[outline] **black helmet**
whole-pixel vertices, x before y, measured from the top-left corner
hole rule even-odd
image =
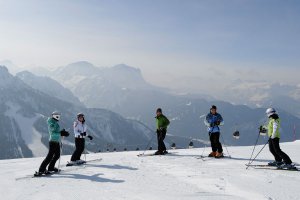
[[[157,112],[162,113],[162,109],[160,108],[159,107],[156,111],[157,113],[159,113]]]
[[[216,111],[217,108],[214,104],[213,106],[212,104],[211,109],[215,109]]]

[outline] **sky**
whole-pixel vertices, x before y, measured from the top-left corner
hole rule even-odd
[[[295,0],[199,0],[71,0],[28,0],[24,1],[12,0],[0,0],[0,60],[10,60],[20,67],[53,67],[65,65],[76,61],[85,60],[99,66],[112,66],[120,63],[124,63],[141,69],[146,79],[154,84],[176,88],[196,90],[205,84],[205,88],[209,90],[221,87],[223,83],[240,79],[250,81],[260,81],[264,80],[297,84],[300,70],[300,2]]]

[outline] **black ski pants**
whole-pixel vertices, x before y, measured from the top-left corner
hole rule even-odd
[[[217,152],[218,151],[220,153],[224,152],[223,151],[222,145],[219,140],[220,138],[220,132],[215,132],[217,133],[209,133],[210,139],[212,150],[213,152]]]
[[[85,139],[83,138],[75,138],[75,150],[73,154],[72,153],[71,161],[75,161],[80,160],[80,158],[85,148]]]
[[[282,160],[283,160],[285,164],[291,164],[292,162],[289,156],[280,149],[279,140],[281,139],[277,138],[271,139],[270,137],[269,142],[269,149],[271,153],[272,153],[275,158],[276,161],[278,162],[282,162]]]
[[[157,130],[157,135],[158,147],[158,151],[162,152],[166,151],[166,147],[164,143],[164,140],[166,136],[167,130],[165,129],[161,129],[163,130]]]
[[[59,159],[60,155],[60,144],[61,143],[57,142],[50,141],[49,144],[49,151],[46,157],[43,161],[39,169],[39,172],[45,172],[47,166],[48,166],[48,170],[50,170],[50,171],[54,169],[56,161]]]

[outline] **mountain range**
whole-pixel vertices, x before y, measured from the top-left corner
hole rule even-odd
[[[65,87],[71,90],[76,97],[88,107],[93,108],[101,108],[108,109],[120,114],[126,118],[138,120],[152,129],[155,129],[154,117],[156,108],[162,107],[164,112],[171,120],[171,124],[169,130],[169,134],[187,139],[192,138],[204,141],[208,140],[207,131],[202,119],[209,111],[210,106],[214,104],[218,106],[220,113],[224,116],[225,124],[222,128],[223,138],[228,145],[250,145],[254,143],[258,130],[259,126],[267,121],[265,114],[265,108],[257,107],[249,107],[245,105],[237,105],[222,101],[214,101],[188,94],[183,95],[175,94],[165,88],[154,86],[146,82],[143,77],[140,70],[123,64],[108,68],[98,67],[86,61],[83,61],[60,67],[53,71],[49,71],[45,74],[38,73],[41,75],[47,75],[59,82]],[[294,139],[293,127],[300,123],[299,118],[287,112],[286,107],[277,107],[283,122],[282,127],[282,141],[290,141]],[[238,129],[241,133],[241,137],[238,141],[232,137],[232,133]],[[244,88],[244,94],[248,88]],[[238,91],[235,95],[239,96]]]
[[[74,104],[60,99],[60,90],[72,97],[71,93],[51,80],[43,76],[44,82],[30,74],[26,73],[21,73],[16,76],[11,75],[6,67],[0,65],[0,87],[1,93],[0,100],[1,116],[0,129],[0,140],[1,146],[0,159],[40,156],[45,156],[48,145],[48,134],[46,120],[55,109],[62,113],[61,126],[72,133],[72,125],[78,112],[86,113],[87,124],[89,133],[94,136],[94,140],[87,142],[87,150],[92,152],[101,151],[114,147],[118,144],[118,149],[125,148],[135,150],[138,144],[140,148],[145,148],[152,134],[150,129],[146,126],[138,121],[127,119],[118,114],[105,109],[93,108],[87,108],[80,105],[74,96],[73,100],[79,104]],[[63,140],[63,154],[71,154],[74,149],[74,137],[68,137]],[[54,91],[50,92],[52,86],[57,87],[57,96]],[[50,83],[49,88],[45,89],[46,83]],[[35,89],[29,85],[36,85]],[[29,78],[35,81],[28,81]]]

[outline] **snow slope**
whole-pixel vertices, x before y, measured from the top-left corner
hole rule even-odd
[[[18,179],[32,173],[39,165],[43,158],[38,158],[7,160],[0,160],[0,192],[3,199],[41,200],[42,199],[69,200],[79,199],[92,200],[96,199],[115,200],[123,199],[127,200],[183,200],[210,199],[214,200],[255,199],[274,199],[278,200],[285,199],[300,199],[299,187],[300,177],[300,172],[252,169],[244,169],[253,147],[228,147],[233,159],[227,158],[223,159],[205,158],[205,161],[194,157],[203,153],[208,154],[210,149],[171,150],[172,154],[165,156],[137,157],[138,152],[99,153],[87,155],[87,159],[103,158],[103,160],[89,164],[85,167],[79,167],[72,171],[66,171],[50,177]],[[300,141],[282,144],[282,149],[290,155],[294,162],[300,162],[300,157],[298,151],[300,147]],[[263,164],[273,158],[266,148],[255,163]],[[66,163],[70,156],[64,156],[61,163]],[[257,150],[261,149],[260,145]]]
[[[36,156],[41,156],[45,155],[48,151],[47,147],[42,143],[41,142],[42,135],[34,128],[34,123],[38,120],[39,116],[37,116],[30,118],[26,118],[21,114],[17,112],[21,109],[20,106],[12,104],[13,103],[7,103],[8,108],[10,109],[5,112],[6,116],[10,117],[15,120],[16,124],[17,123],[18,127],[22,127],[21,132],[22,137],[29,149],[33,152],[33,156],[38,157]]]

